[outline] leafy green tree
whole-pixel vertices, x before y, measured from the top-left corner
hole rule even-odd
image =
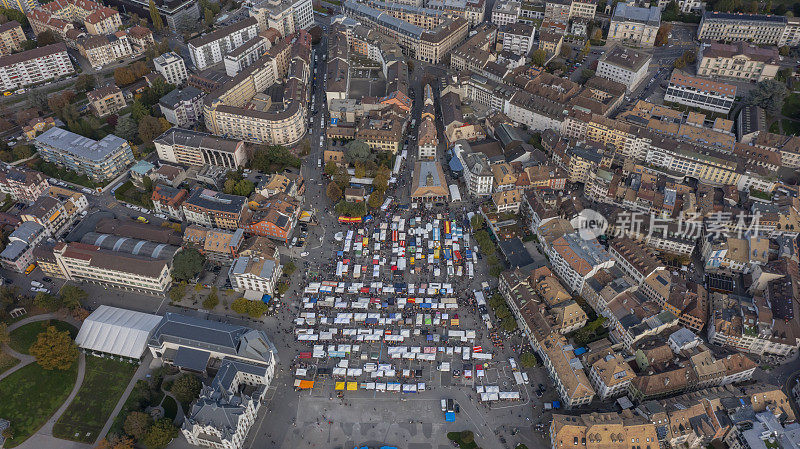
[[[81,302],[88,298],[88,294],[83,290],[72,284],[68,284],[63,286],[60,292],[61,302],[61,306],[71,309],[75,309],[81,307]]]
[[[284,170],[287,167],[291,167],[300,168],[300,159],[295,156],[287,149],[279,145],[266,146],[262,145],[255,145],[251,164],[251,168],[264,173],[273,173]]]
[[[523,368],[528,369],[535,367],[538,363],[536,359],[535,355],[530,352],[523,352],[520,356],[520,362]]]
[[[343,192],[349,185],[351,177],[345,170],[343,170],[334,175],[333,180]]]
[[[503,304],[495,309],[495,313],[498,318],[500,319],[504,319],[509,316],[511,315],[511,313],[507,305]]]
[[[138,126],[139,136],[143,143],[150,145],[153,141],[153,140],[163,133],[162,125],[158,119],[149,115],[147,115],[141,119]]]
[[[368,202],[369,207],[373,209],[378,209],[382,204],[384,200],[383,194],[381,191],[375,190],[370,195]]]
[[[484,228],[485,226],[485,220],[483,216],[479,214],[475,214],[470,221],[471,227],[475,230],[480,230]]]
[[[517,322],[513,316],[508,316],[510,317],[507,317],[501,321],[501,326],[505,331],[510,332],[516,331],[518,327]]]
[[[61,306],[61,301],[59,297],[43,292],[39,292],[34,298],[34,305],[38,307],[47,311],[53,311],[58,310]]]
[[[153,0],[149,0],[149,11],[152,23],[156,31],[161,31],[164,27],[162,19]]]
[[[197,398],[202,387],[202,383],[200,381],[194,374],[184,373],[175,380],[172,385],[170,391],[178,401],[184,404],[190,404],[193,400]]]
[[[780,56],[789,56],[790,48],[787,46],[785,45],[779,48],[779,52]]]
[[[533,64],[540,67],[543,67],[546,61],[546,56],[547,56],[545,51],[540,49],[536,49],[531,55]]]
[[[149,414],[137,411],[133,411],[126,417],[123,428],[126,434],[138,440],[142,439],[146,434],[153,422],[153,420]]]
[[[36,360],[39,365],[46,370],[65,370],[69,369],[78,357],[79,351],[68,331],[59,331],[53,326],[48,326],[48,328],[37,336],[37,340],[30,347],[29,352]]]
[[[78,76],[78,77],[75,83],[75,89],[79,91],[84,92],[88,91],[92,89],[96,86],[96,80],[94,76],[90,74],[82,74]]]
[[[375,156],[372,152],[368,144],[360,140],[354,140],[346,144],[345,159],[348,163],[363,162],[369,160],[374,160]]]
[[[38,47],[42,47],[53,44],[57,43],[62,42],[61,37],[57,34],[50,30],[45,30],[38,34],[36,38],[37,44]]]
[[[124,116],[119,118],[115,127],[113,134],[125,140],[130,141],[134,140],[138,131],[138,126],[135,120],[129,116]]]
[[[163,449],[178,435],[178,429],[173,424],[171,419],[163,418],[154,423],[149,429],[142,442],[147,449]],[[151,0],[151,5],[153,4]]]
[[[253,318],[259,318],[268,310],[268,306],[261,301],[251,300],[241,297],[233,301],[231,308],[234,312],[247,315]]]
[[[291,276],[295,271],[297,267],[294,263],[295,262],[289,261],[283,268],[283,273],[287,275],[287,276]]]
[[[756,88],[750,90],[744,100],[746,104],[758,106],[763,108],[770,114],[777,114],[781,109],[788,92],[785,84],[772,80],[766,80],[757,84]]]
[[[114,72],[114,77],[115,83],[119,86],[123,87],[131,84],[135,82],[137,78],[133,71],[127,67],[118,67]]]
[[[343,195],[342,190],[339,186],[335,181],[331,181],[328,185],[326,189],[326,194],[332,202],[336,202],[341,199]]]
[[[324,170],[325,174],[332,177],[332,176],[338,172],[338,166],[332,161],[328,161],[325,165]]]
[[[205,262],[205,258],[200,252],[193,248],[185,248],[176,254],[173,260],[173,270],[172,275],[174,279],[188,281],[196,277],[202,269]]]
[[[213,310],[219,303],[218,293],[216,287],[212,287],[209,295],[203,302],[203,308],[207,310]]]
[[[170,299],[174,302],[178,302],[182,300],[186,293],[187,284],[186,281],[181,281],[172,287],[169,292]],[[202,284],[196,284],[199,286]]]
[[[234,185],[233,194],[247,197],[254,191],[255,187],[254,183],[247,179],[242,179]]]

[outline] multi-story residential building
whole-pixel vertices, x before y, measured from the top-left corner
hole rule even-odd
[[[45,4],[32,10],[28,16],[31,27],[36,35],[46,30],[50,30],[58,34],[63,38],[67,37],[66,32],[74,28],[73,24],[82,22],[89,35],[102,35],[114,33],[119,30],[122,24],[120,15],[117,11],[102,4],[87,0],[57,0]]]
[[[550,430],[551,449],[563,449],[567,447],[582,447],[588,449],[630,449],[632,446],[637,449],[658,449],[660,445],[657,429],[654,424],[628,410],[624,410],[620,413],[611,412],[603,413],[594,413],[575,416],[553,414]]]
[[[95,68],[99,68],[135,54],[127,31],[118,31],[113,34],[105,35],[93,35],[79,39],[76,44],[80,52],[89,62]]]
[[[58,43],[6,56],[0,59],[0,90],[13,90],[18,88],[41,83],[48,80],[67,76],[76,73],[67,53],[67,46],[63,43]]]
[[[204,101],[204,117],[206,126],[212,133],[249,141],[267,144],[290,145],[298,141],[305,135],[307,128],[306,118],[308,97],[306,88],[310,75],[309,61],[310,47],[305,44],[305,40],[297,39],[288,44],[273,46],[270,52],[279,57],[266,56],[240,72],[218,90],[206,97]],[[269,98],[263,95],[263,91],[284,77],[288,78],[284,84],[282,108],[276,110],[267,107]]]
[[[491,195],[493,186],[494,180],[489,161],[485,154],[481,153],[466,152],[462,150],[457,152],[455,157],[458,157],[464,169],[464,178],[468,193],[478,197]]]
[[[276,29],[281,35],[285,37],[290,35],[301,29],[308,29],[312,26],[314,21],[312,0],[263,0],[254,4],[250,9],[250,16],[257,19],[259,31],[265,31],[270,28]]]
[[[126,290],[152,294],[162,294],[170,287],[172,279],[170,274],[171,266],[170,260],[138,256],[120,251],[107,250],[95,245],[75,242],[71,243],[57,242],[54,247],[45,248],[36,255],[47,260],[53,259],[59,277],[72,281],[78,280]]]
[[[17,21],[12,20],[0,25],[0,55],[7,55],[22,50],[22,44],[26,39],[21,26]]]
[[[552,333],[539,343],[541,348],[539,352],[546,367],[566,408],[571,408],[590,403],[596,395],[588,378],[584,372],[582,363],[574,354],[574,347],[568,343],[565,337],[558,333]]]
[[[451,18],[445,17],[435,28],[428,30],[396,18],[390,14],[362,3],[351,0],[346,0],[343,4],[343,12],[351,17],[364,22],[374,27],[378,30],[396,39],[400,46],[411,56],[428,63],[439,63],[444,57],[449,55],[452,49],[462,42],[468,33],[469,23],[461,17]]]
[[[235,169],[243,166],[247,161],[247,151],[243,141],[223,138],[200,132],[173,127],[154,140],[154,142],[159,159],[170,162],[196,166],[211,165]]]
[[[654,6],[647,8],[632,6],[626,3],[620,2],[616,6],[612,16],[608,34],[608,40],[613,41],[617,41],[642,47],[653,47],[658,29],[659,29],[661,20],[661,11],[658,7]]]
[[[677,5],[679,10],[684,13],[699,12],[704,6],[702,0],[677,0]],[[658,0],[658,7],[663,11],[670,2],[672,0]]]
[[[557,21],[565,23],[569,21],[570,16],[571,4],[571,0],[550,0],[545,2],[544,16],[544,20]]]
[[[418,130],[418,138],[417,142],[418,148],[418,158],[426,160],[435,160],[437,156],[437,148],[439,143],[438,136],[438,132],[433,118],[429,117],[425,117],[420,124]]]
[[[497,38],[497,42],[502,44],[502,50],[511,52],[515,54],[527,55],[532,50],[533,46],[535,30],[533,26],[519,22],[502,26],[498,29]]]
[[[185,62],[176,52],[168,52],[153,59],[153,63],[156,71],[162,75],[167,83],[178,86],[184,84],[188,79],[188,74],[186,69]]]
[[[181,89],[174,89],[159,100],[159,107],[164,116],[169,122],[178,127],[188,128],[199,122],[202,117],[204,92],[192,86],[188,86]]]
[[[604,400],[626,392],[632,380],[637,377],[630,365],[617,353],[610,353],[593,362],[589,369],[589,378],[600,399]]]
[[[452,17],[463,17],[468,23],[470,27],[475,27],[484,22],[485,14],[485,0],[428,0],[424,3],[427,9],[433,9],[442,11]]]
[[[256,211],[249,220],[241,225],[245,232],[251,235],[263,236],[286,243],[287,242],[297,222],[300,211],[299,205],[296,200],[283,193],[278,193],[268,198],[267,202],[261,209]]]
[[[246,197],[226,194],[208,189],[199,188],[194,190],[182,204],[183,213],[188,222],[206,226],[233,230],[238,229],[246,209]]]
[[[614,260],[616,266],[623,270],[624,273],[632,278],[636,283],[641,285],[645,279],[658,270],[664,269],[664,265],[641,244],[627,237],[614,238],[609,245],[609,254]]]
[[[554,272],[558,275],[569,289],[574,292],[582,291],[584,283],[587,279],[593,276],[602,268],[609,268],[614,265],[614,261],[603,247],[595,240],[585,240],[577,233],[571,233],[563,236],[554,241],[549,253]]]
[[[261,300],[264,295],[274,296],[275,286],[282,272],[282,267],[276,260],[264,257],[241,256],[235,259],[229,270],[228,275],[232,286],[235,291],[243,293],[245,298],[256,300]]]
[[[594,0],[572,0],[570,6],[570,19],[574,19],[576,18],[589,20],[593,20],[595,16],[597,7],[597,2]]]
[[[87,97],[90,107],[96,116],[103,117],[117,112],[126,106],[125,98],[121,90],[114,83],[101,87],[87,93]]]
[[[0,170],[0,190],[3,194],[10,195],[14,200],[27,203],[32,203],[37,200],[40,196],[47,193],[50,185],[47,179],[42,173],[28,169],[9,166],[6,169]]]
[[[225,55],[224,59],[225,71],[228,76],[233,77],[243,69],[251,65],[267,53],[272,46],[272,42],[265,31],[260,31],[256,37],[247,42]]]
[[[715,42],[707,46],[702,46],[697,58],[698,62],[697,74],[701,76],[750,80],[758,82],[768,79],[774,79],[780,67],[778,49],[769,47],[761,47],[745,42],[738,42],[734,44],[724,44]]]
[[[184,189],[180,189],[160,184],[153,187],[153,192],[151,198],[153,204],[154,210],[158,213],[164,214],[179,221],[183,221],[185,217],[183,213],[182,206],[183,202],[188,195],[188,191]]]
[[[210,260],[216,263],[228,265],[237,257],[245,239],[244,231],[241,228],[234,231],[205,227],[196,225],[189,225],[184,232],[184,244],[188,244],[193,246]]]
[[[796,46],[800,41],[800,35],[797,28],[800,24],[797,18],[789,18],[778,15],[770,15],[750,14],[710,11],[705,11],[698,28],[698,39],[704,41],[740,42],[748,42],[758,45]]]
[[[735,85],[723,83],[705,78],[694,77],[676,69],[672,73],[664,100],[723,114],[728,114],[733,106],[737,90]]]
[[[191,29],[195,29],[192,25],[198,23],[202,18],[199,3],[193,0],[177,0],[175,1],[153,1],[154,5],[163,22],[172,32],[179,32]],[[136,14],[141,18],[150,18],[149,0],[107,0],[108,4],[128,14]]]
[[[57,236],[72,224],[78,218],[80,214],[88,208],[88,201],[85,195],[71,190],[58,187],[50,187],[47,195],[43,195],[21,212],[19,217],[24,221],[33,221],[43,226],[46,234],[50,236]]]
[[[26,14],[30,13],[32,10],[38,6],[38,2],[35,0],[3,0],[0,3],[4,8],[17,10],[22,12]]]
[[[501,1],[495,3],[492,13],[491,20],[495,25],[500,26],[512,24],[516,23],[520,17],[521,3],[514,1]]]
[[[638,50],[629,49],[621,46],[616,46],[612,50],[608,51],[599,59],[596,74],[597,76],[617,82],[626,86],[628,92],[634,91],[647,76],[649,65],[652,59],[651,55]]]
[[[0,262],[4,268],[20,273],[23,273],[30,264],[34,262],[33,250],[43,239],[47,234],[43,226],[33,221],[22,221],[17,227],[8,237],[8,243],[0,254]]]
[[[101,181],[114,178],[125,172],[134,160],[133,154],[128,142],[114,135],[110,134],[98,141],[87,138],[60,128],[51,128],[35,138],[36,148],[43,159],[85,175],[94,180]]]
[[[193,64],[197,70],[203,70],[212,65],[222,62],[225,55],[254,38],[256,37],[259,29],[258,22],[255,17],[248,17],[248,18],[227,26],[219,28],[209,33],[191,40],[188,44],[190,57]]]

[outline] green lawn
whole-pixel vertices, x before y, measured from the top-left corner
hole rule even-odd
[[[83,383],[75,398],[53,428],[53,435],[59,438],[88,443],[94,442],[102,429],[137,368],[137,365],[93,356],[86,356],[86,371]]]
[[[0,351],[0,374],[1,374],[12,368],[18,364],[19,360],[1,350]]]
[[[800,122],[795,121],[786,119],[782,119],[781,124],[782,122],[783,134],[788,135],[800,135]]]
[[[77,329],[70,324],[62,321],[54,320],[49,320],[30,323],[24,325],[12,331],[10,335],[11,339],[9,346],[16,351],[24,354],[28,354],[29,348],[37,339],[38,334],[45,331],[47,327],[51,325],[55,327],[60,331],[68,330],[73,338],[77,335]]]
[[[19,445],[37,431],[62,404],[73,388],[77,375],[77,362],[67,371],[56,370],[48,371],[36,363],[32,363],[18,370],[0,382],[0,415],[12,423],[14,438],[7,441],[5,447],[10,448]]]

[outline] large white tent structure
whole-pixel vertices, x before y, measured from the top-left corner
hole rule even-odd
[[[89,351],[125,357],[133,359],[140,359],[147,347],[147,343],[155,328],[162,320],[162,316],[102,305],[87,317],[80,329],[75,340],[79,347]]]

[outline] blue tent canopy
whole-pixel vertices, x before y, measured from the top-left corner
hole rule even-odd
[[[448,422],[454,422],[455,420],[455,413],[453,412],[446,412],[445,415],[445,421]]]
[[[262,302],[266,304],[268,304],[271,299],[271,296],[268,294],[264,294],[261,299]]]

